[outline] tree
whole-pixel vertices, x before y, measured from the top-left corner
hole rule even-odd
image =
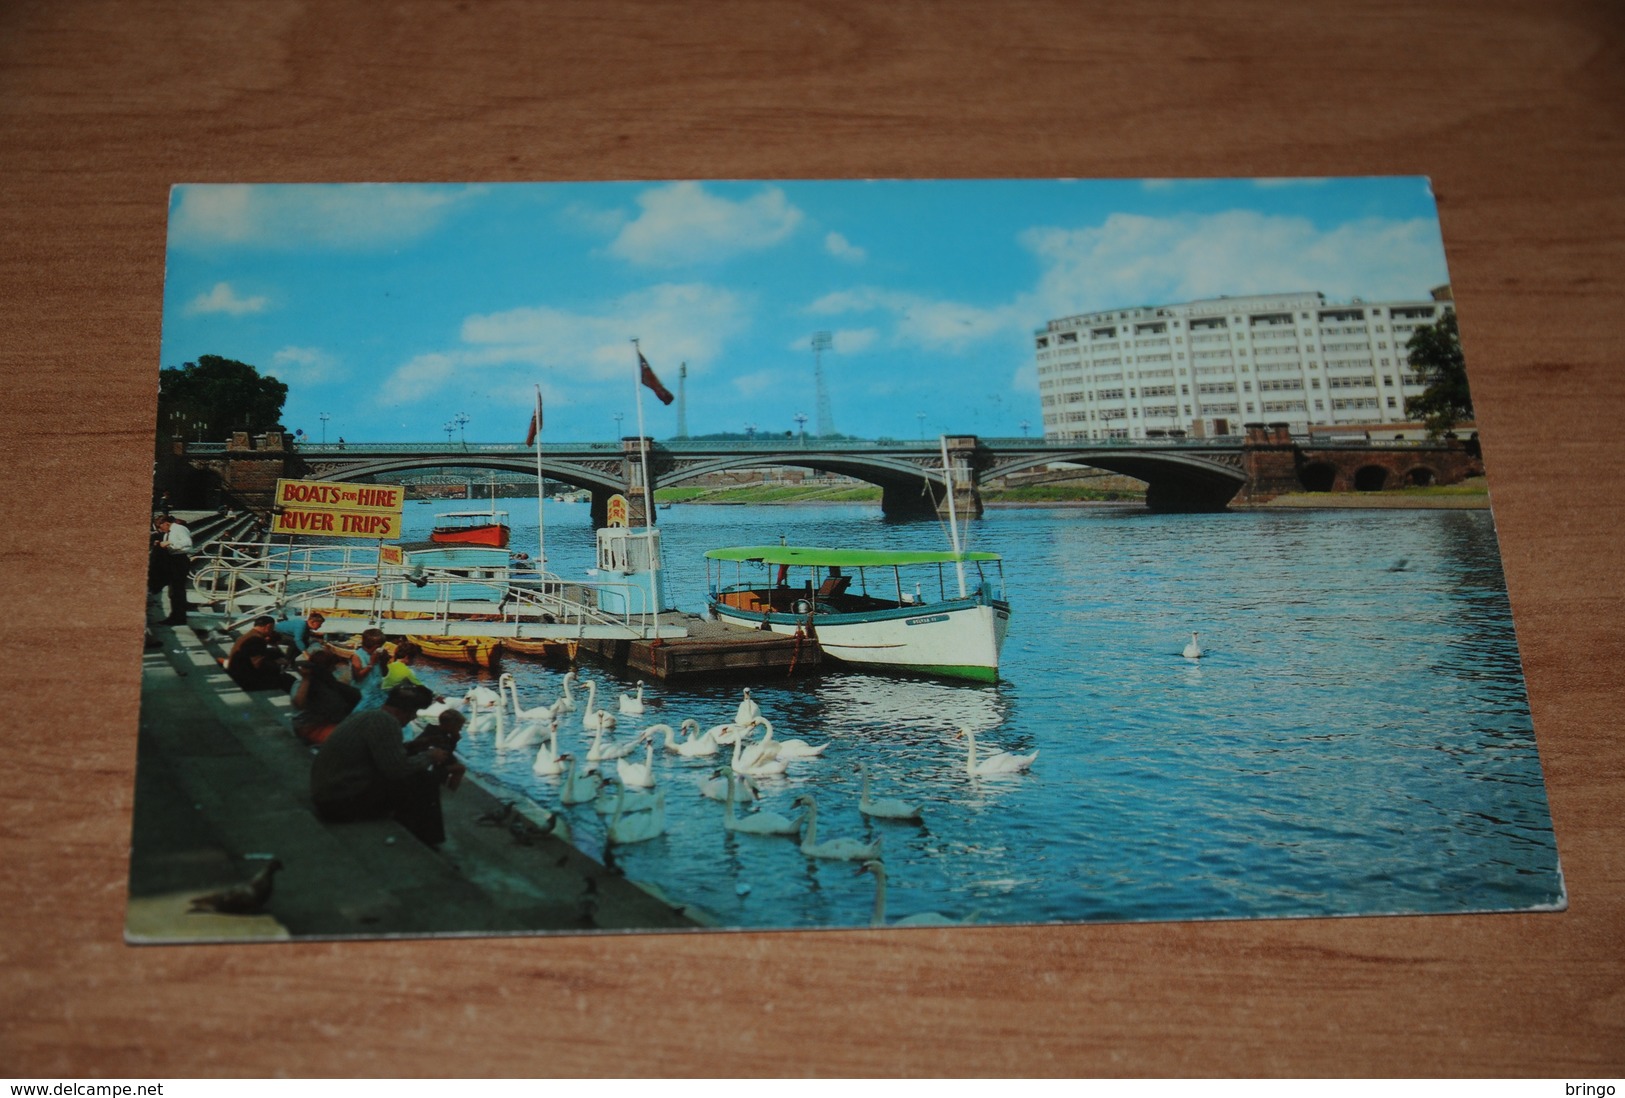
[[[1455,312],[1447,311],[1436,323],[1415,331],[1407,344],[1409,366],[1419,374],[1425,387],[1423,394],[1405,399],[1406,416],[1422,419],[1431,437],[1436,437],[1448,431],[1458,422],[1472,419],[1474,415]]]
[[[159,435],[173,438],[204,437],[219,441],[235,430],[262,431],[277,429],[288,390],[287,385],[271,376],[263,376],[250,364],[213,355],[205,355],[178,368],[162,368],[159,381]]]

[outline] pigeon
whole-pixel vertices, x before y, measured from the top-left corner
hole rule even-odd
[[[278,859],[273,858],[256,874],[246,882],[194,898],[190,902],[188,913],[253,914],[260,912],[271,897],[275,873],[284,868],[283,863]]]

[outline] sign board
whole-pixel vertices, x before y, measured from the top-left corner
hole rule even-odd
[[[379,539],[397,539],[400,535],[405,489],[401,486],[282,479],[277,482],[271,533],[276,534]]]
[[[606,527],[629,527],[629,509],[628,502],[625,496],[618,493],[609,497],[606,509]]]

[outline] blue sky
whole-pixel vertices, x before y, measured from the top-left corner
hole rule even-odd
[[[284,423],[319,439],[325,411],[329,441],[444,441],[446,422],[464,412],[469,441],[523,441],[537,384],[545,402],[544,441],[602,440],[636,431],[634,339],[672,392],[686,362],[689,433],[795,430],[798,411],[815,427],[813,332],[830,332],[834,346],[822,356],[835,429],[855,436],[913,438],[949,431],[998,436],[1042,431],[1031,333],[1052,318],[1099,309],[1253,293],[1322,290],[1332,301],[1418,298],[1448,279],[1434,201],[1425,179],[1400,177],[1320,180],[1250,180],[681,182],[457,185],[182,185],[172,190],[161,364],[174,367],[208,353],[245,361],[289,384]],[[644,411],[651,436],[673,436],[678,413],[645,395]]]

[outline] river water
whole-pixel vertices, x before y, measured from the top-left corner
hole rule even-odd
[[[1306,511],[1154,516],[1137,507],[1000,509],[969,525],[970,548],[1002,552],[1013,617],[997,686],[842,672],[750,683],[777,736],[830,744],[824,755],[762,784],[764,807],[792,817],[797,793],[817,795],[819,837],[883,838],[890,919],[926,911],[988,923],[1193,919],[1519,910],[1561,904],[1562,881],[1492,521],[1488,511]],[[876,889],[851,863],[808,861],[792,840],[725,832],[721,807],[696,792],[718,761],[655,757],[669,822],[663,838],[615,849],[619,868],[735,928],[868,926]],[[675,506],[662,512],[666,604],[701,611],[706,548],[769,543],[934,549],[947,545],[941,523],[884,521],[876,506]],[[647,723],[731,721],[740,686],[666,688],[651,682],[647,718],[621,718],[620,742]],[[546,503],[546,547],[554,572],[582,579],[594,556],[587,504]],[[529,752],[496,753],[484,736],[463,740],[472,768],[548,807],[557,807],[558,780],[534,777]],[[1040,754],[1030,773],[999,779],[968,779],[961,726],[1002,749]],[[925,804],[924,823],[872,822],[858,813],[858,760],[870,764],[875,793]],[[527,707],[558,696],[562,671],[510,658]],[[602,854],[604,823],[587,807],[564,809],[582,849]],[[516,548],[536,552],[535,500],[508,500]],[[610,709],[633,681],[589,663],[579,669]],[[425,680],[457,693],[489,674],[430,663]],[[424,537],[441,503],[408,504],[404,536]],[[586,753],[578,718],[561,730],[560,749]],[[1205,659],[1181,658],[1192,631],[1200,632]]]

